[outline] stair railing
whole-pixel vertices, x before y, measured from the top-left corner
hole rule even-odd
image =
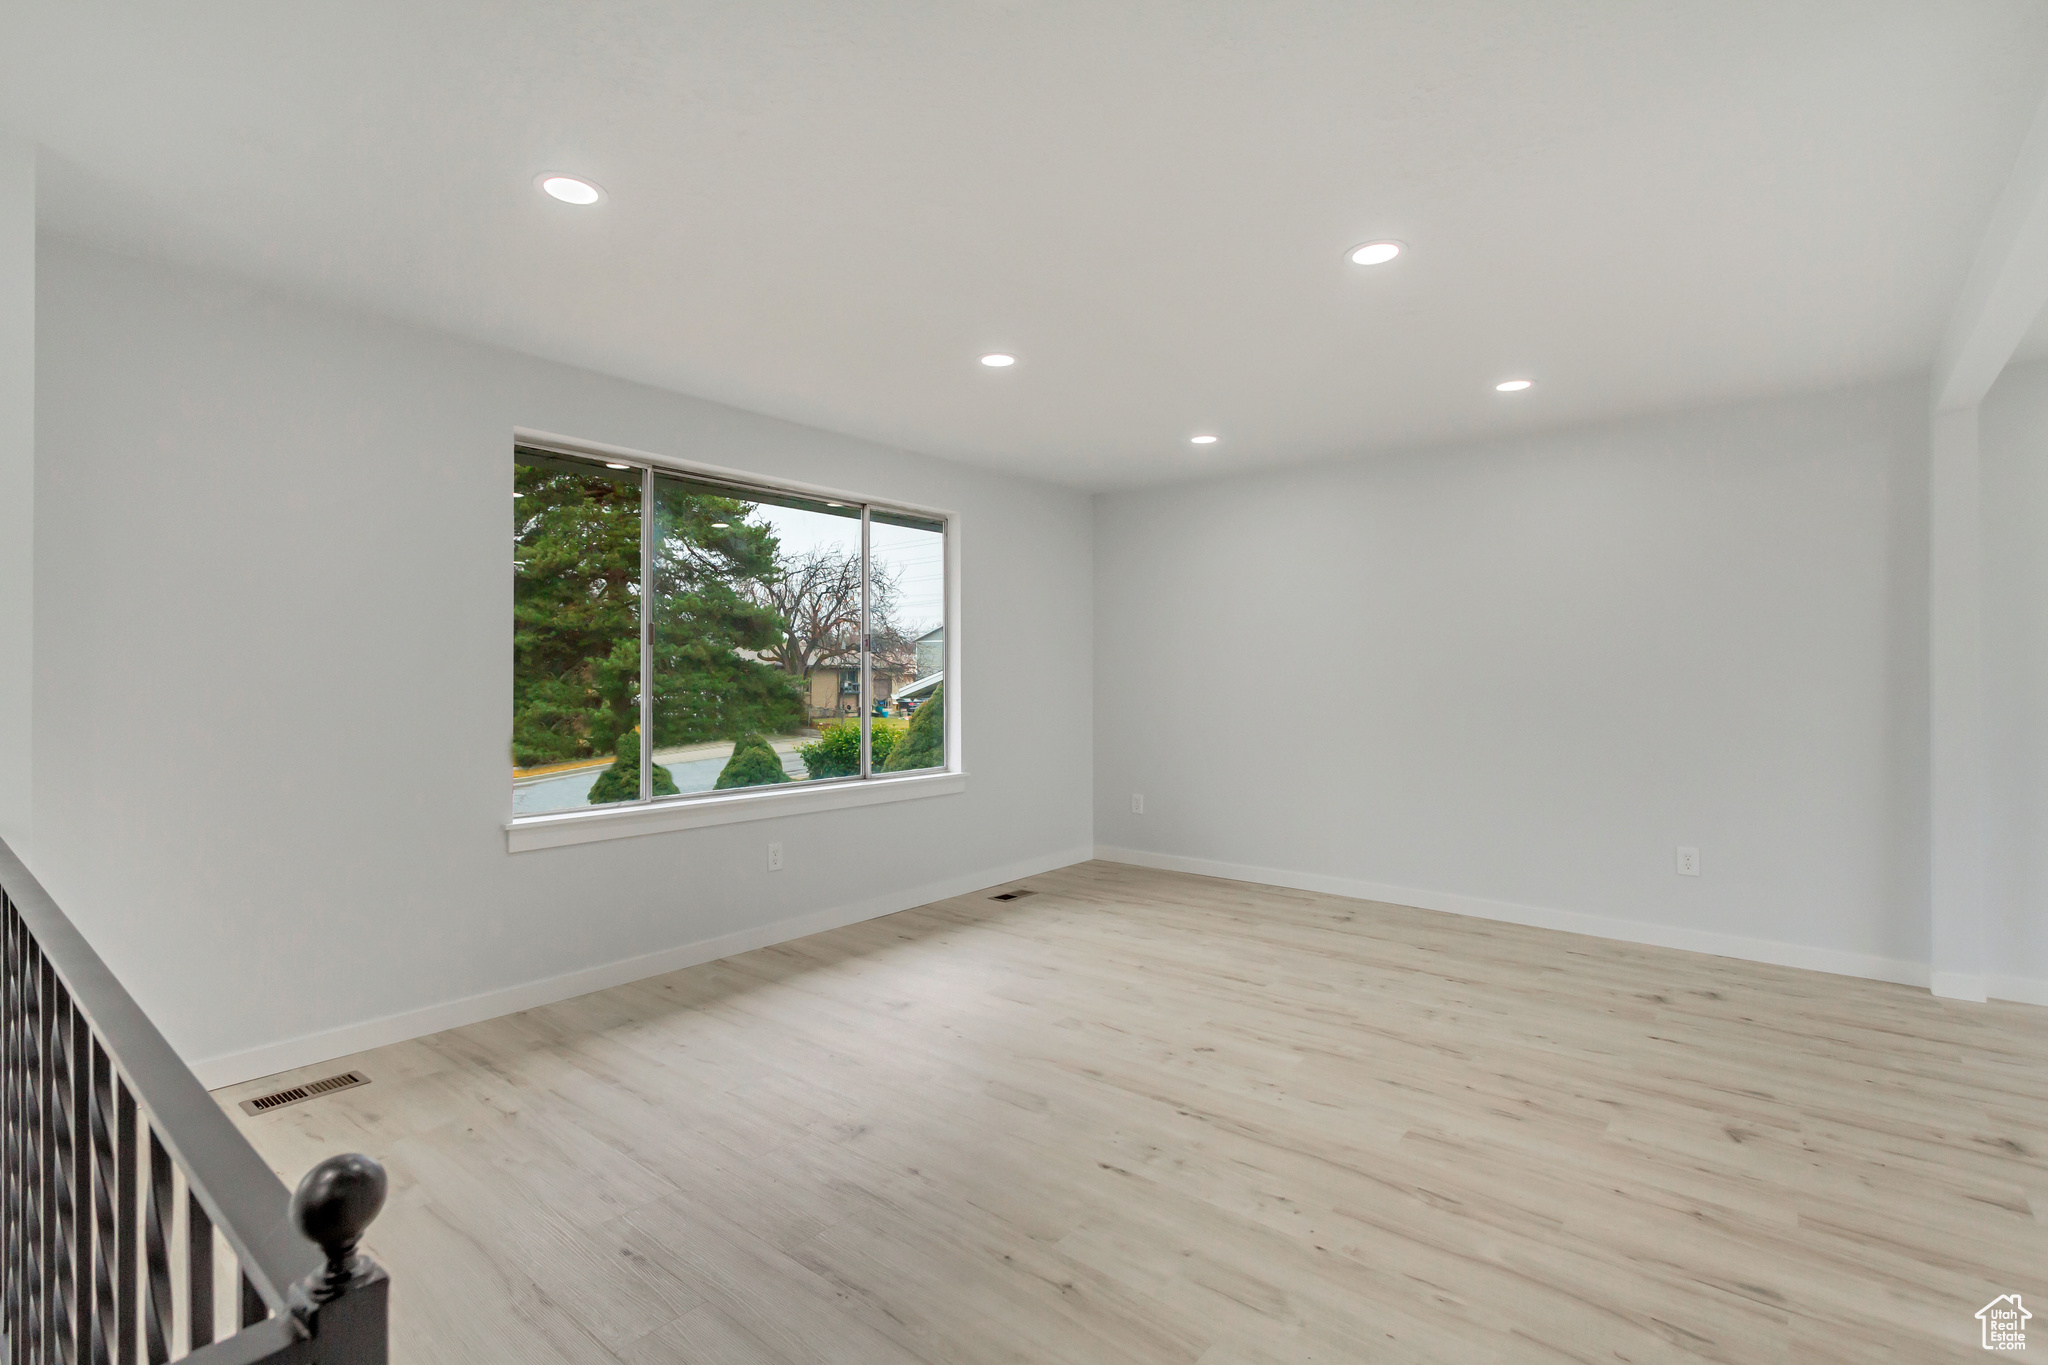
[[[386,1365],[388,1277],[356,1247],[385,1199],[385,1172],[360,1154],[332,1157],[313,1168],[291,1195],[7,844],[0,840],[0,1222],[0,1360],[7,1365],[159,1365],[178,1358],[196,1365]]]

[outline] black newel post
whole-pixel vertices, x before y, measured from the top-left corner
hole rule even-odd
[[[311,1359],[321,1365],[386,1365],[388,1354],[387,1306],[389,1277],[367,1257],[356,1253],[363,1234],[384,1204],[388,1177],[379,1162],[358,1153],[329,1157],[315,1166],[301,1181],[291,1201],[291,1215],[300,1232],[322,1249],[327,1264],[293,1288],[293,1310],[310,1332]]]

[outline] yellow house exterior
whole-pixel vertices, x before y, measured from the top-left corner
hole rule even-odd
[[[856,715],[859,708],[859,668],[856,664],[818,666],[812,671],[807,701],[811,719]],[[886,702],[903,680],[902,670],[882,666],[878,660],[871,677],[874,698]]]

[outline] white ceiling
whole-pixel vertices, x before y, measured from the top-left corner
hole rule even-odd
[[[8,0],[0,9],[0,121],[42,143],[44,227],[839,430],[1083,485],[1113,486],[1923,371],[2048,75],[2048,7],[2029,0],[1466,1],[756,0],[574,4],[469,0],[361,0],[349,5]],[[609,202],[577,211],[534,191],[543,169],[596,179]],[[1398,263],[1367,271],[1344,263],[1345,248],[1384,235],[1411,244]],[[1521,373],[1539,385],[1510,399],[1491,384]],[[994,348],[1022,357],[1003,373],[975,363]]]

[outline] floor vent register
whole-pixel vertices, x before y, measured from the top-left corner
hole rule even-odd
[[[250,1114],[259,1114],[310,1099],[370,1083],[368,1078],[356,1070],[297,1085],[241,1101],[241,1109]]]

